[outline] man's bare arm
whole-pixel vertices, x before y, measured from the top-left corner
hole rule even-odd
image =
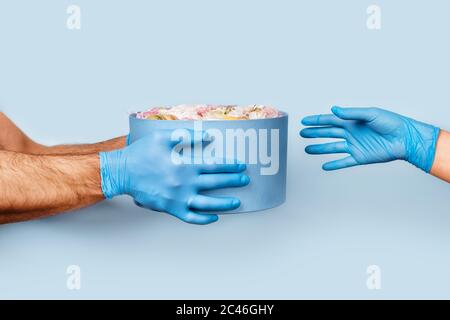
[[[57,213],[81,208],[95,203],[104,199],[101,186],[100,167],[99,155],[54,156],[30,155],[4,151],[0,151],[0,224],[29,220],[52,215]]]
[[[93,144],[77,144],[69,145],[45,146],[41,146],[41,148],[34,150],[31,154],[52,155],[84,155],[95,154],[101,152],[106,152],[124,148],[126,145],[126,137],[120,137],[106,141]]]
[[[434,161],[433,166],[430,173],[435,176],[445,181],[450,183],[450,133],[441,129],[436,148],[436,153]]]
[[[23,152],[30,153],[37,152],[42,146],[32,140],[13,123],[5,114],[0,112],[0,150],[5,150],[17,152]]]
[[[4,114],[0,112],[0,150],[4,150],[30,154],[53,155],[64,155],[68,154],[77,155],[83,155],[92,154],[120,149],[126,146],[126,137],[117,138],[103,142],[92,144],[46,146],[36,142],[31,139],[22,131]]]

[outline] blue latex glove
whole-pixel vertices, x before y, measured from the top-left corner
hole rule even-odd
[[[186,222],[196,224],[208,224],[218,220],[218,215],[205,213],[212,211],[226,211],[235,209],[240,206],[240,199],[227,197],[214,197],[202,195],[199,192],[218,188],[241,187],[247,185],[250,181],[248,176],[242,173],[246,168],[245,164],[236,163],[232,164],[218,164],[220,159],[208,159],[201,164],[177,164],[173,162],[171,157],[172,149],[179,142],[170,140],[170,131],[160,131],[150,136],[140,139],[122,150],[100,153],[100,160],[102,188],[104,194],[107,199],[124,194],[132,196],[136,203],[145,208],[158,211],[166,212]],[[223,158],[220,163],[228,163]],[[193,141],[194,145],[202,141]],[[204,134],[203,139],[207,142]]]
[[[335,170],[360,165],[387,162],[397,160],[403,160],[407,161],[428,173],[431,169],[434,161],[437,140],[440,132],[439,128],[405,117],[389,111],[376,108],[343,108],[334,106],[331,110],[333,114],[309,116],[302,120],[302,125],[314,127],[304,129],[299,133],[304,138],[330,138],[343,139],[343,141],[308,146],[305,151],[310,154],[322,154],[349,153],[349,157],[324,164],[323,170]]]

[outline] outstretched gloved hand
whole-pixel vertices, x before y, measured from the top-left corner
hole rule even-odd
[[[218,216],[210,211],[226,211],[235,209],[240,206],[240,200],[232,197],[215,197],[200,195],[201,191],[223,188],[236,187],[243,187],[249,183],[249,177],[241,172],[246,170],[246,165],[235,162],[231,164],[223,159],[204,159],[203,164],[194,164],[173,162],[171,157],[174,146],[180,142],[172,141],[170,131],[160,131],[152,135],[142,138],[122,150],[100,153],[100,160],[102,187],[105,197],[109,199],[115,196],[124,194],[132,196],[136,203],[144,208],[166,212],[186,222],[196,224],[208,224],[218,220]],[[194,140],[193,144],[202,143]],[[206,141],[205,133],[202,140]]]
[[[329,138],[344,139],[342,141],[308,146],[305,151],[310,154],[322,154],[345,153],[350,154],[350,156],[339,160],[326,163],[323,167],[324,170],[334,170],[346,168],[353,166],[387,162],[397,160],[404,160],[429,173],[432,167],[436,150],[436,143],[441,129],[400,115],[389,111],[377,108],[343,108],[334,106],[332,110],[332,114],[308,116],[301,121],[303,125],[313,127],[304,129],[299,134],[305,138]]]

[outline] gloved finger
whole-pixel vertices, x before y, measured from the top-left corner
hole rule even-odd
[[[374,108],[344,108],[336,106],[334,106],[331,110],[336,116],[344,120],[356,120],[369,122],[375,119],[376,115],[376,109]]]
[[[145,207],[145,206],[138,202],[139,201],[134,200],[135,205],[141,208],[149,210],[149,209]],[[157,212],[163,212],[163,210],[161,209],[155,208],[150,209]]]
[[[237,187],[242,187],[248,185],[250,181],[250,179],[247,175],[243,174],[235,173],[229,174],[201,174],[198,178],[197,185],[200,190],[206,190],[226,188]]]
[[[184,146],[193,146],[197,144],[204,143],[211,143],[211,138],[206,131],[196,131],[189,129],[184,129],[182,130],[171,130],[173,131],[167,130],[170,132],[170,136],[171,146],[179,145]]]
[[[305,138],[330,138],[345,139],[346,137],[346,133],[344,129],[343,128],[333,127],[311,127],[313,128],[309,128],[303,129],[300,133],[300,135]]]
[[[305,148],[305,152],[309,154],[325,154],[344,153],[348,153],[348,146],[346,141],[339,141],[341,142],[328,143],[324,144],[310,145]]]
[[[188,204],[190,209],[201,211],[227,211],[237,209],[240,205],[240,200],[236,198],[230,197],[214,197],[202,195],[195,195]]]
[[[145,208],[142,204],[135,200],[134,202],[135,204],[136,205],[141,208]]]
[[[185,222],[190,224],[205,225],[213,223],[218,221],[219,217],[217,215],[211,214],[201,214],[190,211],[189,211],[179,214],[172,214],[176,217]]]
[[[206,174],[217,173],[238,173],[242,172],[246,170],[246,165],[243,163],[227,160],[221,160],[220,162],[216,160],[210,160],[206,159],[204,164],[199,165],[199,169],[200,173]]]
[[[326,114],[322,115],[316,115],[308,116],[302,119],[301,124],[307,126],[338,126],[338,127],[343,125],[343,120],[337,117],[333,114]]]
[[[322,166],[323,170],[330,171],[342,169],[351,167],[359,165],[358,164],[358,162],[351,156],[348,157],[343,159],[342,159],[326,163]]]

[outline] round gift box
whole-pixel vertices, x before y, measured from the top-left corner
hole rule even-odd
[[[223,146],[223,156],[228,159],[236,159],[247,164],[246,174],[250,177],[250,183],[247,187],[222,189],[203,192],[201,194],[219,196],[232,196],[241,199],[241,206],[235,210],[222,213],[240,213],[264,210],[276,207],[285,202],[286,196],[287,154],[288,128],[288,113],[281,112],[280,117],[267,119],[237,120],[156,120],[138,119],[134,113],[130,115],[130,143],[159,130],[175,130],[180,129],[201,130],[205,131],[214,138],[213,142],[224,140],[216,146]]]

